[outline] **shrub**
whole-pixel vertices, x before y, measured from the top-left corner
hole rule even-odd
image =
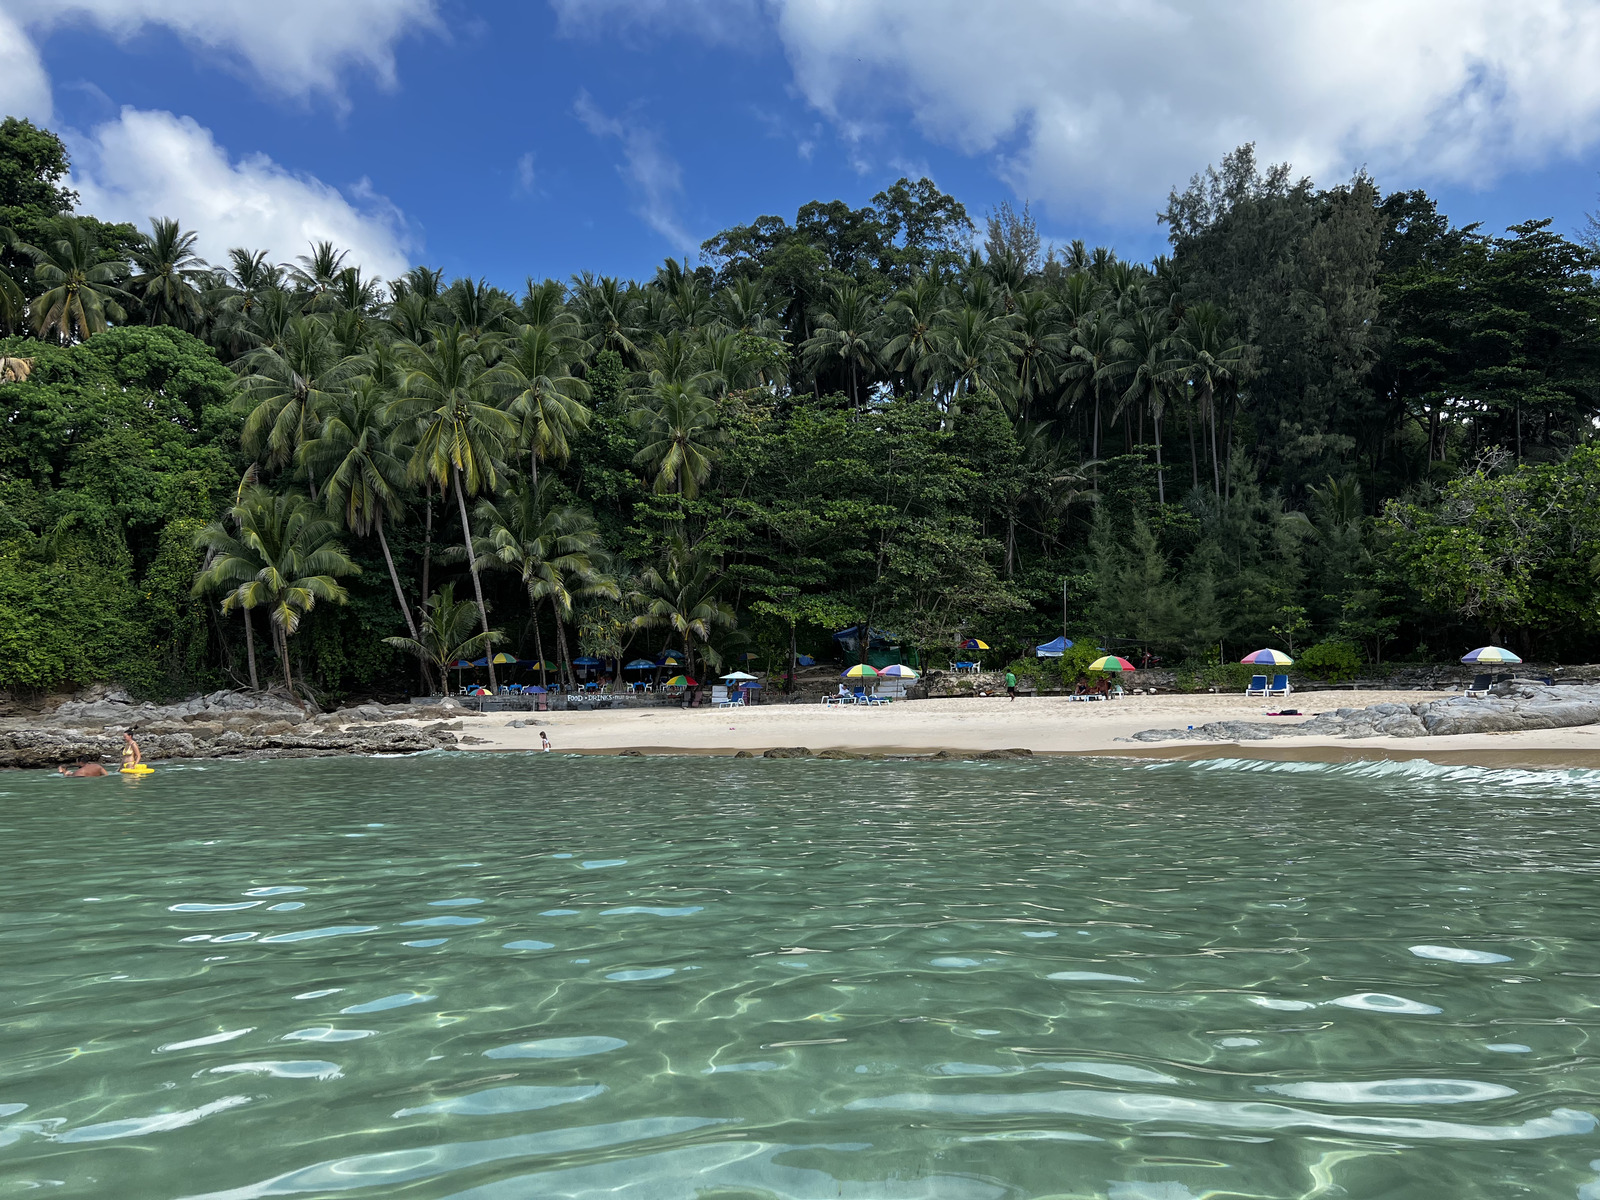
[[[1236,663],[1212,663],[1202,664],[1187,664],[1175,671],[1174,688],[1180,692],[1204,692],[1214,687],[1221,692],[1243,692],[1253,675],[1262,673],[1267,669]]]
[[[1300,672],[1311,678],[1331,682],[1344,682],[1355,678],[1362,670],[1362,658],[1356,647],[1348,642],[1330,639],[1307,648],[1297,659],[1295,664]]]

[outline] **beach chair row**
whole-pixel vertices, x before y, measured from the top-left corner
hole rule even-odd
[[[1286,674],[1272,675],[1270,684],[1266,675],[1254,675],[1244,693],[1248,697],[1287,696],[1293,691]]]

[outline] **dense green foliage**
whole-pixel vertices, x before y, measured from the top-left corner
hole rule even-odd
[[[1081,643],[1070,658],[1027,673],[1048,682],[1100,647],[1182,664],[1197,687],[1245,650],[1273,644],[1331,680],[1392,656],[1454,655],[1490,637],[1538,657],[1591,656],[1600,637],[1600,451],[1592,445],[1600,396],[1595,255],[1534,220],[1497,237],[1450,225],[1423,193],[1382,194],[1365,175],[1329,190],[1258,165],[1247,146],[1169,198],[1170,255],[1145,266],[1078,243],[1045,252],[1028,211],[1001,206],[980,234],[961,205],[928,182],[903,180],[858,210],[835,200],[725,231],[706,242],[701,266],[669,261],[642,283],[593,276],[529,283],[521,296],[419,267],[386,284],[368,279],[326,243],[285,266],[247,248],[207,265],[177,223],[154,216],[149,234],[70,215],[66,152],[50,133],[13,119],[0,124],[0,204],[11,338],[0,345],[0,687],[42,688],[109,677],[151,694],[279,676],[335,693],[435,686],[456,654],[510,652],[567,675],[575,655],[650,657],[672,646],[699,672],[750,651],[779,670],[790,651],[834,655],[833,630],[861,623],[936,664],[971,634],[991,642],[997,664],[1064,630]]]

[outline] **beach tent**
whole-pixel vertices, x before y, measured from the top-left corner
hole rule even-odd
[[[814,657],[809,655],[801,654],[796,656],[796,662],[798,666],[810,667],[816,665],[816,661]]]
[[[1056,658],[1063,657],[1065,650],[1073,647],[1073,641],[1062,636],[1056,638],[1049,642],[1036,646],[1035,651],[1036,657],[1045,658]]]

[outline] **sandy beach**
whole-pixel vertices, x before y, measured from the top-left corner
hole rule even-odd
[[[538,750],[540,729],[548,733],[555,750],[567,752],[724,755],[789,747],[897,756],[1023,748],[1036,754],[1099,755],[1173,759],[1241,757],[1275,760],[1334,761],[1425,759],[1444,764],[1539,768],[1600,768],[1600,725],[1564,729],[1414,738],[1283,738],[1259,742],[1173,741],[1147,745],[1123,740],[1144,729],[1196,726],[1222,720],[1276,720],[1265,715],[1285,707],[1298,709],[1302,719],[1326,710],[1386,703],[1412,704],[1441,697],[1439,692],[1344,691],[1297,692],[1288,702],[1265,702],[1231,694],[1128,696],[1110,702],[1085,703],[1054,697],[936,699],[895,703],[877,708],[779,704],[731,709],[649,709],[537,714],[499,714],[463,717],[463,733],[483,740],[470,748],[488,751]],[[516,718],[528,722],[521,730],[508,725]]]

